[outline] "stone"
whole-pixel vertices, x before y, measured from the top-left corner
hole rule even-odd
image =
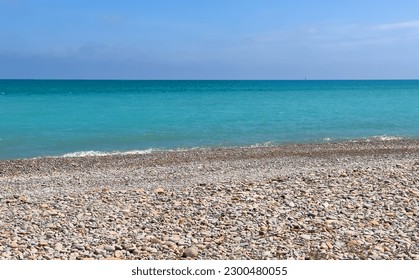
[[[357,235],[356,232],[349,230],[347,230],[343,233],[346,235],[352,236]]]
[[[385,251],[384,247],[378,245],[374,247],[374,249],[380,251],[382,253],[386,252]]]
[[[271,257],[272,255],[273,254],[269,251],[265,251],[262,253],[262,257]]]
[[[180,240],[180,236],[178,235],[173,235],[175,236],[171,236],[167,239],[170,241],[176,243]]]
[[[260,229],[260,231],[265,232],[268,230],[268,227],[264,226],[261,226]]]
[[[372,220],[371,219],[370,224],[374,226],[378,226],[379,224],[380,223],[376,220]]]
[[[115,247],[110,245],[104,245],[104,250],[111,252],[115,251]]]
[[[311,237],[312,236],[304,234],[300,236],[302,237],[300,238],[304,238],[303,239],[308,241],[309,239],[310,241]]]
[[[60,251],[62,250],[63,246],[63,244],[59,242],[57,242],[54,247],[55,250]]]
[[[178,240],[177,244],[180,246],[185,246],[189,243],[184,239],[179,239],[181,240]]]
[[[326,242],[326,244],[330,250],[331,249],[334,247],[332,243],[330,242]]]
[[[147,247],[144,249],[148,252],[152,253],[156,253],[159,251],[155,248],[151,247]]]
[[[78,258],[79,254],[75,252],[74,252],[70,254],[69,257],[70,260],[76,260]]]
[[[348,247],[349,246],[352,247],[360,245],[360,242],[356,240],[351,240],[347,242]]]
[[[117,258],[122,258],[123,256],[123,255],[122,251],[118,250],[117,249],[114,253],[114,256]]]
[[[127,244],[123,246],[124,249],[129,252],[134,252],[132,251],[136,250],[136,246],[132,244]]]
[[[176,243],[175,243],[171,241],[166,241],[165,244],[169,248],[173,250],[177,249],[177,247]]]
[[[183,256],[187,258],[194,258],[198,256],[199,252],[198,253],[198,248],[196,246],[192,246],[187,248],[186,248],[183,253]]]
[[[161,244],[162,242],[162,241],[155,237],[152,237],[148,240],[153,244]]]
[[[161,187],[159,187],[155,189],[154,192],[158,194],[163,194],[165,191],[165,189]]]

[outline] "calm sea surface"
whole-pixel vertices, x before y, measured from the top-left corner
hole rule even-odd
[[[205,147],[268,145],[315,142],[339,141],[369,138],[390,139],[396,137],[419,138],[419,80],[395,81],[118,81],[58,80],[0,80],[0,159],[20,158],[137,151],[150,151],[154,149],[171,149]]]

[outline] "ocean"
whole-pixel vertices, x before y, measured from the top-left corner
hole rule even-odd
[[[95,155],[114,153],[145,153],[157,150],[187,149],[209,147],[261,146],[294,143],[315,143],[339,141],[352,141],[374,139],[419,138],[419,80],[296,81],[145,81],[123,80],[0,80],[0,159],[9,159],[58,156]]]

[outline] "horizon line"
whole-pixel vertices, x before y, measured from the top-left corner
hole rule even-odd
[[[418,81],[419,78],[368,78],[334,79],[308,79],[304,78],[300,79],[132,79],[128,78],[124,79],[114,78],[0,78],[0,81],[15,80],[40,81],[102,81]]]

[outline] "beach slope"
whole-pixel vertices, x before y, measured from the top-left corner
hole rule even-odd
[[[0,161],[0,259],[180,259],[184,258],[203,259],[419,259],[419,140],[390,140],[277,146],[273,147],[202,149],[184,151],[158,152],[149,154],[52,158]]]

